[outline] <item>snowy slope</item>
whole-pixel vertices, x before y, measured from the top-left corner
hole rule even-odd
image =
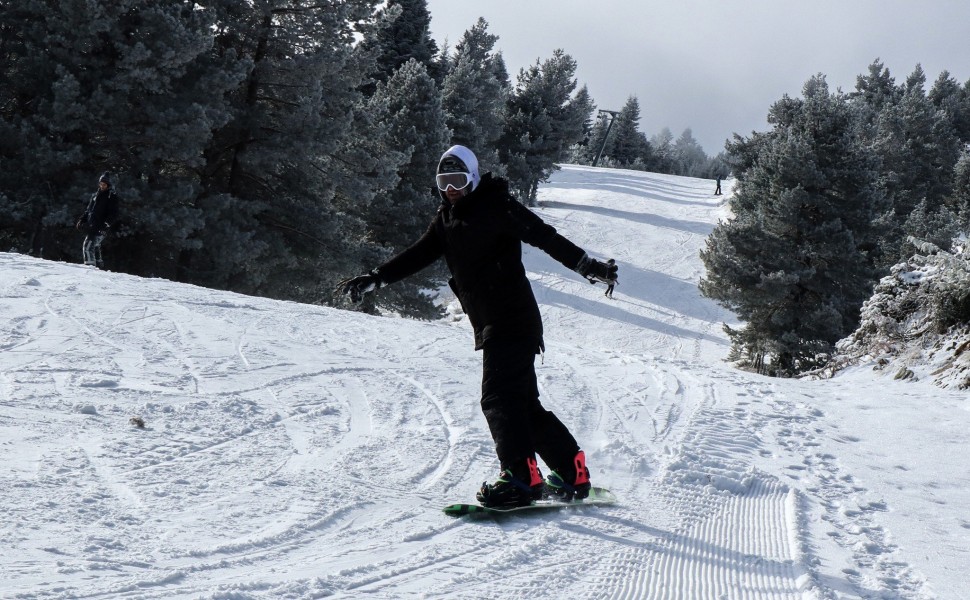
[[[729,346],[720,325],[733,317],[697,293],[704,238],[726,213],[710,181],[617,170],[566,167],[541,189],[539,214],[596,257],[617,257],[621,273],[614,300],[533,248],[525,256],[546,324],[548,352],[538,370],[543,401],[570,425],[588,455],[594,483],[613,489],[620,505],[493,521],[455,520],[439,512],[445,503],[472,499],[478,486],[497,472],[491,442],[478,406],[481,366],[466,322],[417,322],[261,299],[0,253],[0,259],[0,502],[0,597],[21,598],[654,598],[965,598],[970,551],[970,406],[965,393],[945,392],[921,382],[901,383],[862,367],[826,381],[782,381],[741,373],[722,362]],[[144,430],[128,423],[135,415],[145,420]]]

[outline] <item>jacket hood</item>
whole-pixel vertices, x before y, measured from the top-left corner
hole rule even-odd
[[[439,160],[437,172],[440,172],[441,165],[445,158],[451,156],[455,157],[461,161],[466,167],[472,178],[472,192],[476,189],[481,179],[479,172],[479,167],[477,158],[473,152],[467,147],[460,145],[454,145],[444,152]]]

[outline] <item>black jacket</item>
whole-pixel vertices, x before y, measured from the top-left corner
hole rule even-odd
[[[575,269],[585,252],[567,239],[516,200],[511,194],[506,180],[486,174],[475,190],[452,205],[445,199],[427,230],[418,241],[377,269],[381,282],[392,283],[417,272],[444,255],[452,276],[448,283],[457,296],[474,329],[476,349],[481,349],[487,340],[500,337],[521,337],[533,339],[539,348],[542,344],[542,324],[539,310],[522,262],[522,241],[544,251],[569,269]]]
[[[82,230],[89,235],[96,235],[104,233],[107,228],[114,224],[118,211],[118,197],[110,186],[107,190],[99,190],[92,196],[84,213],[81,218]]]

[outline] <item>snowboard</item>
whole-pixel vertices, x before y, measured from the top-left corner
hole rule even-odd
[[[485,507],[478,504],[457,503],[446,506],[443,510],[446,515],[457,517],[465,516],[476,517],[503,516],[507,515],[528,513],[533,511],[538,512],[552,511],[586,506],[605,505],[611,505],[616,503],[616,497],[607,489],[599,487],[592,487],[587,498],[570,502],[559,500],[554,497],[545,498],[527,506],[509,508]]]

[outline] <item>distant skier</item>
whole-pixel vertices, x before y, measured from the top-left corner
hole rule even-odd
[[[722,177],[719,173],[716,178],[716,188],[714,194],[715,195],[722,195],[721,187]]]
[[[604,294],[607,297],[612,299],[614,287],[618,283],[618,279],[615,276],[606,282],[607,286],[606,290]],[[615,264],[615,260],[611,258],[607,262],[608,267],[613,267]]]
[[[357,303],[366,294],[418,272],[443,256],[453,277],[449,281],[474,330],[475,350],[483,350],[482,409],[495,444],[502,471],[494,484],[484,483],[476,497],[483,505],[491,507],[524,506],[541,497],[545,486],[536,461],[537,453],[551,470],[545,483],[551,491],[569,500],[586,498],[591,485],[585,455],[566,426],[540,403],[534,361],[544,347],[540,312],[522,262],[522,241],[536,247],[582,276],[603,281],[615,279],[617,268],[594,259],[517,201],[510,193],[507,180],[487,174],[480,177],[477,158],[471,150],[458,144],[446,150],[438,163],[436,181],[442,203],[426,232],[414,244],[369,273],[341,282],[337,289]]]
[[[110,228],[114,223],[117,217],[119,200],[111,186],[110,174],[106,172],[99,177],[98,189],[89,201],[86,209],[77,222],[77,229],[86,234],[82,247],[83,260],[85,265],[94,265],[100,269],[104,267],[101,246]]]

